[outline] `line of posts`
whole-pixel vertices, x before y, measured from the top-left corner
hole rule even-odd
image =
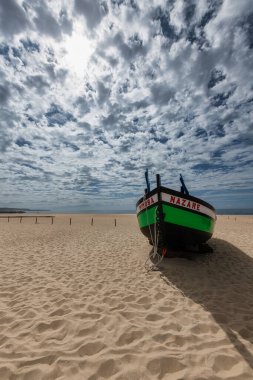
[[[91,222],[91,226],[95,225],[94,224],[94,219],[92,216]],[[117,221],[115,217],[114,222],[114,226],[116,227],[117,225]],[[35,224],[38,224],[38,217],[35,217]],[[51,224],[54,224],[54,217],[51,217]],[[69,223],[71,226],[72,224],[72,218],[70,218]],[[23,217],[20,217],[20,223],[22,223],[22,221]],[[7,219],[8,217],[8,224],[11,217],[8,216]]]

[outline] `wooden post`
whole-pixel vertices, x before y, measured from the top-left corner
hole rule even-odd
[[[22,221],[22,217],[20,217],[20,224]]]
[[[115,228],[116,226],[116,218],[115,220]]]
[[[37,218],[36,216],[35,224],[37,224]]]
[[[51,224],[53,224],[53,218],[52,216],[52,220]]]
[[[8,217],[8,224],[9,222],[9,215]]]
[[[70,226],[71,224],[71,217],[70,219]]]
[[[93,227],[93,217],[91,220],[91,224]]]

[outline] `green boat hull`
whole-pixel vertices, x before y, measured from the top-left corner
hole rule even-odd
[[[139,226],[142,232],[149,240],[152,244],[158,234],[162,235],[162,239],[164,244],[172,246],[183,246],[203,244],[211,238],[214,231],[216,216],[215,209],[209,204],[198,198],[183,194],[167,188],[162,188],[162,194],[160,204],[162,208],[163,221],[160,225],[162,229],[158,233],[158,198],[156,188],[147,196],[146,200],[144,196],[137,203],[137,215]]]

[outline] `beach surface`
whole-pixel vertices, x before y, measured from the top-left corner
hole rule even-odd
[[[190,254],[189,259],[176,257],[163,260],[158,271],[147,270],[150,266],[148,258],[151,247],[139,230],[136,215],[56,215],[53,221],[49,218],[31,218],[0,219],[0,380],[49,380],[94,380],[98,379],[137,380],[161,379],[176,380],[215,380],[219,379],[240,380],[253,380],[253,216],[218,216],[214,237],[209,241],[215,253],[202,255]]]

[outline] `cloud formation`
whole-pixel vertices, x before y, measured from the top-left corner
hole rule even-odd
[[[52,2],[24,0],[3,0],[0,4],[0,173],[2,180],[1,204],[5,206],[50,208],[71,210],[132,210],[144,187],[144,171],[148,166],[153,176],[158,171],[162,176],[163,185],[179,189],[179,173],[183,174],[191,193],[213,203],[218,207],[252,207],[253,183],[252,160],[253,130],[252,119],[253,91],[253,42],[252,38],[253,18],[253,5],[251,0],[231,1],[227,0],[177,1],[153,0],[149,2],[129,0],[59,0]]]

